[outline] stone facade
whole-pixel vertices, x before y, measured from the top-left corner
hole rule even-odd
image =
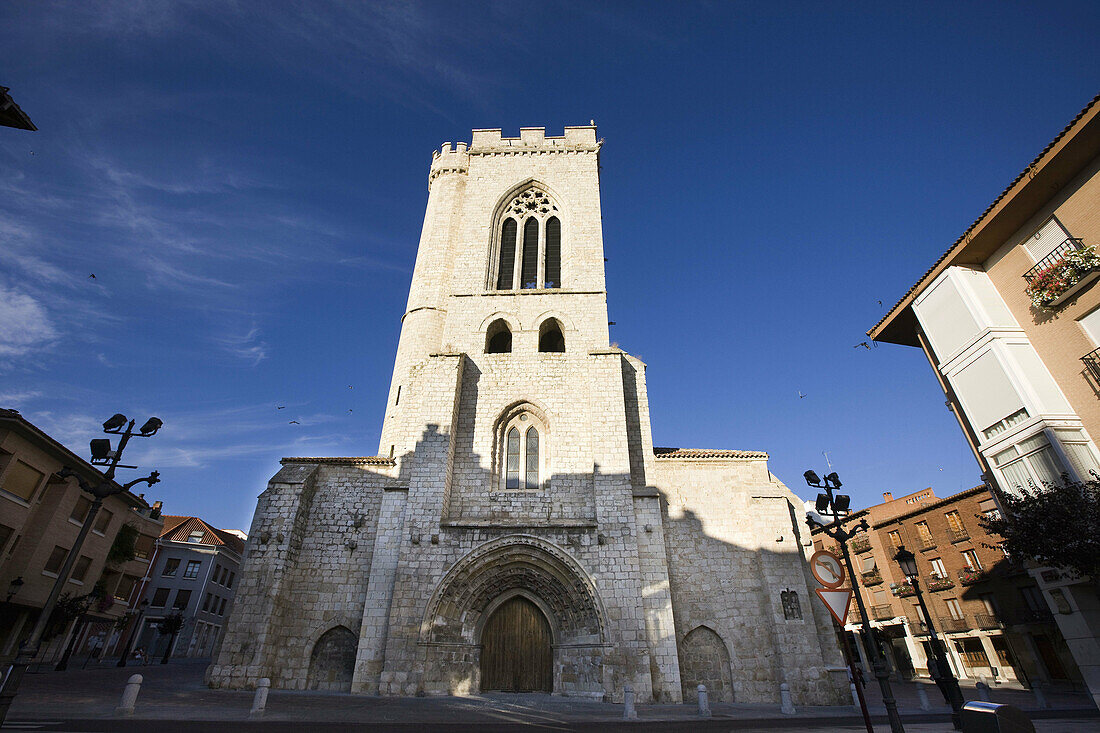
[[[643,362],[609,345],[598,171],[600,142],[593,127],[566,127],[562,137],[547,137],[542,128],[523,128],[518,138],[503,138],[499,130],[474,130],[472,145],[447,143],[432,159],[426,215],[395,362],[378,458],[287,458],[258,501],[233,615],[207,680],[214,686],[246,687],[267,676],[275,687],[337,689],[381,695],[468,694],[480,692],[482,630],[495,611],[517,594],[532,602],[546,616],[552,636],[553,694],[621,701],[623,686],[631,683],[640,701],[681,701],[684,679],[712,681],[722,699],[777,702],[780,682],[789,683],[796,704],[841,704],[848,691],[830,620],[810,599],[811,586],[804,557],[810,539],[799,525],[800,500],[769,473],[764,452],[653,449]],[[803,599],[804,615],[786,619],[779,594],[791,590]]]

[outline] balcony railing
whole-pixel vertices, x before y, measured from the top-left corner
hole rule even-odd
[[[1034,306],[1052,308],[1059,306],[1100,275],[1100,259],[1091,246],[1086,247],[1080,239],[1068,238],[1023,275],[1028,285],[1025,291],[1030,298]]]
[[[929,537],[929,538],[920,540],[919,549],[920,551],[924,552],[936,549],[937,544],[933,538]]]
[[[891,584],[891,591],[895,596],[902,597],[914,596],[916,592],[912,584],[908,580]]]
[[[975,624],[977,628],[982,630],[995,629],[1000,627],[1000,622],[994,615],[988,614],[975,614]]]
[[[880,621],[892,619],[897,615],[890,604],[872,606],[869,610],[871,615],[874,620]]]
[[[947,633],[965,632],[973,628],[965,616],[961,618],[943,617],[939,618],[939,625],[942,630]]]
[[[869,538],[864,535],[860,535],[852,539],[849,544],[851,550],[857,553],[863,553],[871,550],[871,546]]]
[[[964,586],[973,585],[977,583],[982,582],[988,579],[988,573],[983,570],[975,570],[968,568],[963,568],[958,571],[959,582]]]
[[[1096,381],[1100,384],[1100,347],[1082,357],[1081,360],[1085,365],[1089,372]]]
[[[970,537],[969,532],[964,528],[960,528],[958,529],[950,529],[951,541],[952,543],[956,543],[968,540]]]
[[[877,568],[867,572],[861,573],[861,581],[866,586],[871,586],[879,584],[883,582],[882,576],[879,570]]]
[[[926,581],[928,590],[935,592],[946,590],[954,587],[955,583],[950,577],[942,577],[938,575],[930,575]]]
[[[929,633],[928,627],[926,622],[915,616],[909,614],[908,619],[910,629],[914,635],[928,635]]]

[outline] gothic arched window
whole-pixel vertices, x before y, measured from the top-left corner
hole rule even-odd
[[[531,413],[524,411],[518,413],[507,423],[503,432],[503,441],[501,483],[503,489],[539,489],[543,483],[546,456],[543,441],[546,431],[540,420]]]
[[[564,337],[560,323],[555,318],[547,318],[541,325],[539,331],[539,345],[538,350],[541,352],[565,352],[565,342]]]
[[[512,218],[506,218],[502,225],[498,268],[497,289],[513,289],[517,231],[517,221]]]
[[[545,191],[533,186],[513,197],[500,214],[500,219],[494,227],[495,255],[491,260],[489,284],[499,290],[553,288],[561,288],[561,224],[558,207]]]
[[[502,319],[498,319],[489,326],[486,332],[486,342],[485,353],[510,353],[512,350],[512,335],[507,322]]]

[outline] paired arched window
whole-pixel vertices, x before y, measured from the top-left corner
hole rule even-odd
[[[539,340],[539,352],[565,352],[565,342],[561,324],[554,318],[548,318],[540,325]]]
[[[520,412],[506,424],[503,434],[501,477],[501,488],[514,490],[523,489],[539,489],[542,484],[545,462],[545,451],[544,447],[545,427],[531,412]]]
[[[507,323],[502,319],[498,319],[489,326],[486,332],[486,342],[485,353],[510,353],[512,350],[512,333]]]
[[[495,281],[497,290],[556,288],[561,287],[561,224],[557,214],[558,209],[545,192],[537,188],[529,188],[515,197],[505,209],[496,234],[499,238],[497,246]]]

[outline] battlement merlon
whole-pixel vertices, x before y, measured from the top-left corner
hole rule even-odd
[[[466,173],[470,155],[511,154],[557,152],[598,152],[602,142],[597,140],[595,125],[583,126],[565,126],[562,136],[546,136],[544,127],[521,127],[519,137],[503,137],[501,129],[476,129],[472,131],[472,142],[468,147],[465,142],[443,143],[440,149],[433,152],[430,178],[445,172]]]

